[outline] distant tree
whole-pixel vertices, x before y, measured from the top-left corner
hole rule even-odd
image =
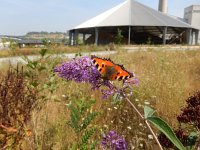
[[[49,39],[45,38],[43,40],[42,38],[42,42],[45,46],[49,46],[51,42]]]
[[[40,34],[50,34],[46,31],[41,31]]]
[[[64,44],[68,43],[68,39],[67,38],[63,38],[62,41],[63,45]]]
[[[122,30],[118,28],[116,37],[115,38],[115,43],[117,44],[121,44],[121,43],[123,39]]]

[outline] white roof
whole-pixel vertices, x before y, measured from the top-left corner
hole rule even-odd
[[[75,27],[74,29],[88,28],[95,27],[119,26],[162,26],[177,27],[192,28],[191,26],[183,21],[180,20],[158,11],[153,9],[138,2],[134,0],[126,0],[126,1],[95,17]]]

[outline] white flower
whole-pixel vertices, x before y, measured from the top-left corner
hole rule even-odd
[[[148,137],[151,141],[153,139],[153,135],[149,134]]]
[[[110,111],[113,109],[110,108],[106,108]]]
[[[152,98],[156,98],[156,96],[151,96]]]
[[[145,101],[144,104],[149,105],[150,103],[151,102]]]
[[[143,147],[143,144],[141,143],[138,145],[141,147]]]
[[[64,98],[68,97],[64,94],[61,96]]]
[[[140,100],[136,99],[135,99],[136,102]]]
[[[108,125],[105,124],[104,127],[107,128],[108,128]]]

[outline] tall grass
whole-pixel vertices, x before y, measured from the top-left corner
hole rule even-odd
[[[100,91],[91,91],[91,87],[85,83],[78,84],[73,82],[68,82],[62,79],[56,79],[56,83],[58,86],[54,92],[52,93],[45,91],[41,94],[49,95],[45,99],[44,105],[42,105],[39,111],[32,111],[31,124],[33,124],[33,131],[34,136],[32,141],[27,142],[26,148],[30,146],[42,149],[68,149],[71,143],[76,140],[76,136],[72,129],[67,126],[66,122],[69,118],[69,111],[66,105],[70,103],[70,101],[78,99],[85,99],[83,100],[95,99],[96,103],[93,107],[94,110],[100,112],[100,114],[94,122],[99,131],[106,131],[112,129],[123,135],[128,142],[130,149],[134,147],[137,149],[155,149],[156,145],[152,139],[148,138],[150,134],[143,122],[124,100],[123,102],[116,104],[112,104],[112,97],[108,100],[102,100]],[[140,51],[129,53],[119,50],[116,55],[104,56],[109,57],[116,63],[123,64],[129,70],[134,72],[139,79],[139,86],[133,88],[134,92],[133,96],[131,98],[132,102],[142,111],[142,104],[150,105],[156,109],[158,115],[165,119],[168,123],[174,127],[178,126],[176,115],[179,114],[181,108],[185,105],[185,101],[189,95],[200,88],[200,51],[144,51]],[[42,71],[37,74],[37,81],[40,85],[44,85],[51,78],[52,70],[58,62],[62,62],[61,58],[55,59],[49,58],[50,59],[41,62],[44,66],[49,68]],[[96,138],[101,139],[101,133]],[[118,80],[114,82],[118,85]]]
[[[125,68],[128,68],[136,73],[140,81],[139,86],[134,88],[135,92],[133,98],[132,96],[132,101],[142,109],[142,105],[150,103],[157,111],[158,115],[165,119],[168,123],[174,127],[178,126],[176,115],[179,114],[181,108],[185,105],[185,101],[189,95],[200,88],[200,75],[199,71],[200,67],[200,59],[199,61],[200,51],[152,51],[142,52],[140,51],[132,53],[125,53],[120,51],[117,55],[106,56],[111,58],[113,61],[125,65]],[[95,123],[104,130],[109,129],[114,129],[119,132],[123,133],[131,144],[136,147],[140,147],[142,143],[144,149],[154,149],[154,142],[148,139],[147,137],[149,133],[143,123],[139,121],[137,116],[126,103],[123,102],[122,104],[116,106],[111,103],[111,99],[106,101],[102,101],[100,93],[98,91],[94,92],[87,92],[90,90],[87,85],[83,84],[81,85],[77,85],[73,83],[69,83],[67,89],[64,93],[68,96],[69,100],[74,97],[93,97],[97,100],[96,109],[102,113],[102,117]],[[138,127],[139,123],[141,126]]]
[[[152,52],[150,51],[142,54],[141,52],[131,54],[136,60],[133,59],[135,66],[137,75],[138,75],[141,82],[137,90],[139,94],[139,99],[143,101],[146,100],[150,101],[156,109],[160,115],[166,118],[170,124],[174,126],[177,125],[175,117],[178,112],[180,111],[180,107],[184,105],[185,101],[189,95],[200,88],[200,76],[199,72],[200,66],[200,62],[199,58],[200,54],[198,51],[185,51],[179,52],[175,51],[171,52],[167,51]]]

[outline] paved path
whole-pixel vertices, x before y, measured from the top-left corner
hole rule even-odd
[[[123,46],[122,48],[126,50],[129,53],[137,51],[141,51],[156,50],[200,50],[200,46],[190,46],[172,45],[168,45],[164,46]],[[22,63],[26,63],[25,62],[21,56],[18,56],[16,57],[0,58],[0,65],[2,65],[7,62],[7,63],[9,62],[11,64],[17,64],[18,62]],[[88,52],[80,53],[85,56],[88,55],[101,55],[114,54],[118,52],[116,51],[98,51],[94,52]],[[50,57],[61,57],[70,58],[74,58],[77,53],[66,53],[64,54],[54,54]],[[39,56],[26,56],[31,60],[33,60],[39,58]]]
[[[8,62],[13,65],[14,64],[16,64],[20,62],[21,63],[26,63],[23,58],[23,56],[17,56],[15,57],[10,57],[4,58],[0,58],[0,65],[3,65],[4,63],[8,63]],[[84,56],[91,55],[103,55],[114,54],[117,52],[115,51],[97,51],[95,52],[86,52],[80,53]],[[75,57],[77,53],[66,53],[64,54],[54,54],[50,56],[53,57],[60,57],[69,58],[73,58]],[[41,56],[36,56],[32,55],[34,56],[26,56],[31,60],[37,59]]]
[[[200,46],[189,46],[173,45],[167,45],[165,46],[126,46],[122,47],[126,50],[128,51],[126,52],[132,52],[140,50],[144,51],[153,50],[174,50],[172,51],[179,50],[200,50]]]

